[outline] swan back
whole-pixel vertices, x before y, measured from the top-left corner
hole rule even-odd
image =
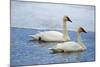
[[[57,44],[57,48],[58,47],[65,50],[66,51],[76,51],[84,49],[79,45],[81,44],[78,43],[73,41],[71,42],[66,42],[59,44]]]
[[[32,37],[33,38],[37,40],[40,38],[42,39],[40,40],[47,41],[65,41],[62,33],[57,31],[43,31],[45,32],[41,32],[37,34],[33,35],[31,35]]]
[[[72,41],[69,42],[59,43],[52,48],[48,48],[51,49],[53,51],[54,50],[58,51],[56,50],[60,51],[58,50],[64,50],[64,52],[75,51],[82,51],[86,49],[87,48],[83,48],[79,43]]]
[[[57,31],[47,31],[45,32],[44,32],[40,34],[42,38],[42,40],[49,41],[64,41],[63,34]]]

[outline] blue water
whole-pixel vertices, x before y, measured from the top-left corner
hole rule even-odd
[[[27,65],[31,65],[46,64],[64,63],[77,62],[83,62],[94,61],[95,59],[95,34],[94,32],[82,33],[82,36],[81,34],[84,43],[87,48],[87,50],[82,52],[68,53],[60,53],[52,54],[50,50],[48,50],[48,47],[50,47],[56,44],[58,42],[43,42],[33,41],[31,37],[27,35],[31,35],[39,32],[46,31],[46,30],[29,29],[25,28],[19,28],[11,27],[11,50],[10,48],[11,52],[11,56],[10,61],[11,59],[11,65],[16,66]],[[76,33],[72,31],[69,31],[70,36],[72,40],[76,40]],[[57,30],[60,31],[62,30]]]

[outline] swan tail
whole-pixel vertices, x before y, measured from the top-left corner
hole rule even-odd
[[[32,40],[36,40],[37,39],[36,35],[28,35],[34,39]]]
[[[65,51],[61,49],[59,49],[49,48],[47,48],[53,52],[51,53],[63,53]]]

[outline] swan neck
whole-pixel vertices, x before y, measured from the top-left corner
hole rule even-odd
[[[65,21],[63,21],[63,32],[65,41],[66,41],[70,40],[68,33],[67,26],[67,22]]]
[[[81,39],[80,32],[77,32],[77,42],[81,43],[83,41]]]
[[[78,32],[77,35],[77,41],[83,49],[87,47],[84,46],[84,42],[83,44],[80,34],[80,32]]]

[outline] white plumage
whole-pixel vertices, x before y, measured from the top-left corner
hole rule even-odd
[[[72,41],[61,43],[57,43],[59,44],[55,45],[51,48],[48,48],[51,50],[55,52],[56,50],[56,52],[59,51],[57,52],[61,51],[65,52],[74,51],[81,51],[86,50],[86,47],[82,42],[80,35],[81,32],[85,32],[86,34],[86,32],[81,26],[78,30],[77,35],[77,42]]]
[[[40,37],[42,41],[65,41],[64,37],[62,33],[57,31],[44,31],[46,32],[41,32],[37,34],[33,35],[31,35],[33,39],[34,39],[38,40]],[[68,39],[70,39],[69,37]]]
[[[51,48],[48,49],[53,50],[57,50],[55,51],[63,50],[64,52],[75,51],[82,51],[86,49],[85,45],[83,49],[83,45],[82,47],[79,43],[72,41],[69,42],[59,43],[55,46]]]
[[[72,22],[69,18],[68,16],[64,16],[63,21],[63,33],[56,31],[46,31],[38,33],[34,35],[30,35],[33,39],[43,41],[69,41],[70,39],[70,37],[69,37],[66,25],[66,21],[68,21]]]

